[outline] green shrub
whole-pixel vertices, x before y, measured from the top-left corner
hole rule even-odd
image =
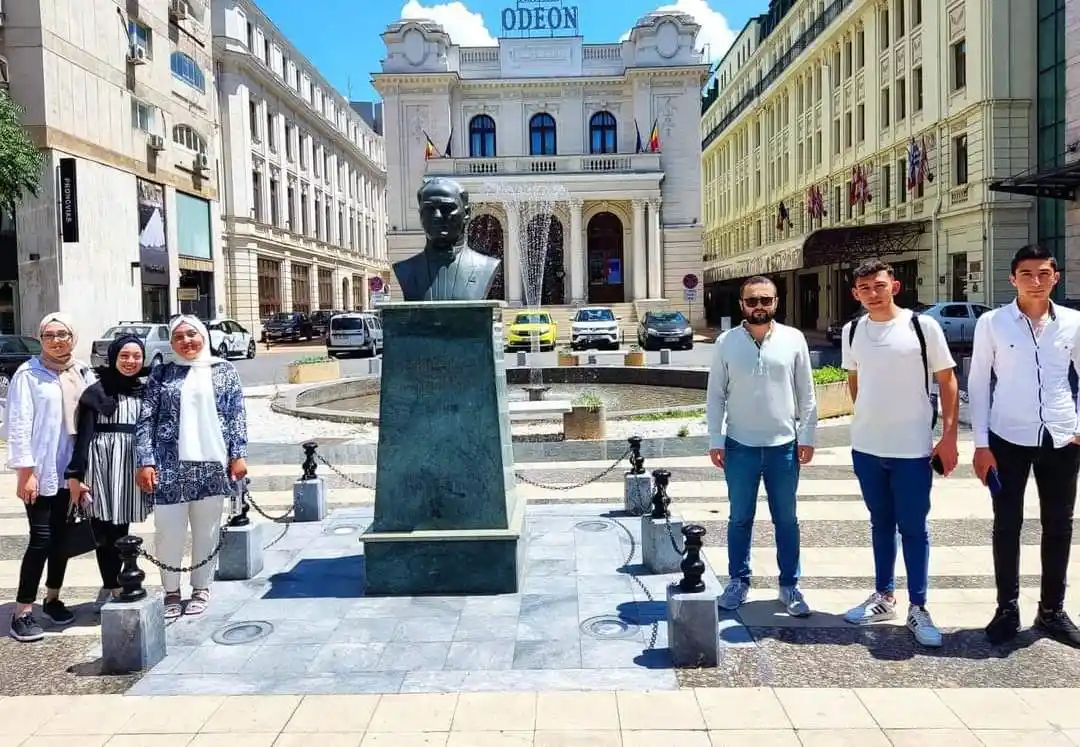
[[[600,410],[603,406],[603,400],[595,394],[587,392],[579,395],[573,400],[573,406],[587,409],[593,411]]]
[[[293,361],[293,365],[303,365],[323,363],[334,360],[327,356],[308,356],[310,357],[301,358]]]
[[[813,378],[815,385],[829,384],[847,381],[847,371],[839,367],[833,366],[827,366],[813,370]]]

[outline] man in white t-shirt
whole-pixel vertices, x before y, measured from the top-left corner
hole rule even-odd
[[[842,334],[842,365],[848,372],[849,387],[855,407],[850,430],[854,470],[870,514],[876,588],[866,601],[846,613],[845,618],[851,624],[867,624],[895,618],[895,589],[896,531],[900,532],[910,601],[906,624],[921,645],[939,647],[943,639],[925,607],[928,582],[929,538],[927,525],[933,469],[948,476],[957,465],[958,390],[954,362],[941,327],[934,319],[898,307],[893,299],[900,289],[892,268],[880,260],[867,260],[854,271],[854,295],[868,312],[844,326]],[[932,444],[936,405],[931,396],[931,379],[936,379],[942,403],[942,436],[936,445]]]

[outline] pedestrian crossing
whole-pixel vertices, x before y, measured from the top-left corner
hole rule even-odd
[[[751,566],[756,576],[749,603],[740,613],[743,624],[751,628],[843,628],[842,613],[865,598],[873,586],[873,566],[867,513],[851,468],[850,449],[841,445],[819,448],[812,464],[803,468],[799,488],[802,585],[815,614],[807,619],[788,618],[775,603],[776,571],[775,548],[764,490],[759,497]],[[931,514],[930,609],[942,629],[980,627],[988,621],[994,608],[993,567],[990,545],[993,512],[987,491],[970,473],[973,446],[967,437],[962,443],[958,476],[935,479]],[[646,469],[665,468],[672,472],[669,493],[676,518],[702,524],[707,528],[704,556],[723,582],[726,576],[727,489],[721,471],[714,468],[706,454],[650,458]],[[517,472],[549,488],[519,481],[518,494],[533,504],[595,503],[597,514],[622,508],[623,483],[621,466],[597,483],[561,490],[611,466],[611,460],[522,462],[516,465]],[[26,536],[26,522],[14,493],[14,475],[1,474],[0,495],[12,496],[0,515],[0,592],[5,600],[13,597]],[[292,492],[283,488],[299,475],[296,462],[251,465],[252,496],[267,513],[280,516],[292,503]],[[319,473],[329,481],[330,508],[371,506],[374,495],[372,489],[349,484],[349,480],[368,486],[375,484],[371,464],[334,465],[347,480],[321,467]],[[1021,555],[1022,591],[1026,619],[1038,600],[1039,556],[1038,506],[1033,482],[1029,490]],[[70,606],[94,600],[101,584],[92,554],[73,559],[68,566],[65,599]],[[154,516],[131,530],[145,538],[148,550],[153,551]],[[902,610],[905,605],[903,555],[897,554],[897,588]],[[74,626],[59,635],[97,635],[96,627]],[[1080,552],[1074,552],[1069,577],[1080,578]],[[1068,605],[1080,609],[1080,591],[1069,589]],[[143,561],[149,585],[157,585],[156,571]],[[266,523],[266,519],[252,512],[252,521]],[[264,536],[272,539],[278,532],[270,530]]]

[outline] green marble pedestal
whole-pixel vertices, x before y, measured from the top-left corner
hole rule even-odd
[[[503,301],[461,301],[392,303],[381,306],[384,339],[374,521],[363,537],[367,595],[480,594],[517,592],[524,558],[524,502],[516,499],[502,339],[494,335],[494,321],[501,318]]]

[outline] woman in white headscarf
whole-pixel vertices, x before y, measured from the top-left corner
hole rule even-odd
[[[94,380],[91,368],[74,357],[73,350],[77,340],[73,323],[67,315],[55,313],[44,317],[39,325],[40,353],[21,365],[12,377],[8,388],[5,421],[8,432],[8,467],[17,472],[17,494],[24,504],[30,527],[29,541],[21,563],[19,582],[9,633],[11,637],[24,642],[41,640],[45,634],[32,612],[42,575],[48,567],[42,613],[52,623],[63,626],[73,622],[74,615],[59,598],[68,560],[64,542],[71,499],[63,475],[72,454],[77,426],[76,409],[83,390]]]
[[[153,368],[145,386],[143,403],[136,427],[137,482],[142,490],[153,495],[156,532],[155,552],[161,563],[179,568],[190,524],[193,565],[208,558],[217,546],[225,496],[234,494],[236,481],[246,477],[247,438],[246,413],[240,380],[232,363],[211,356],[209,335],[204,324],[197,317],[182,315],[170,322],[171,345],[179,360]],[[191,571],[192,596],[185,606],[182,601],[179,573],[162,569],[166,618],[174,618],[182,614],[197,615],[205,611],[210,600],[210,583],[217,561],[210,561]]]

